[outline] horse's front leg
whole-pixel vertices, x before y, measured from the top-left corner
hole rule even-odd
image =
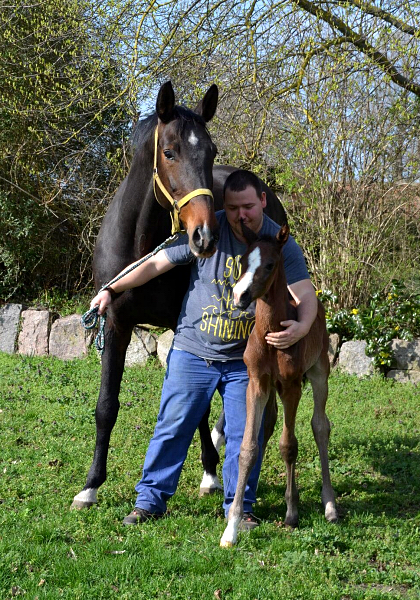
[[[228,514],[228,522],[220,542],[220,547],[231,547],[236,544],[239,527],[243,516],[243,505],[245,490],[250,474],[258,458],[259,450],[258,439],[265,407],[269,397],[269,389],[268,380],[263,383],[251,375],[248,383],[246,405],[247,413],[245,429],[239,457],[239,471],[237,485],[234,498]]]
[[[88,474],[86,483],[82,491],[75,495],[71,508],[75,509],[87,508],[97,502],[97,490],[106,479],[106,467],[110,436],[118,415],[119,405],[118,399],[123,372],[126,351],[131,337],[132,327],[125,326],[116,328],[111,319],[108,317],[105,333],[105,349],[102,358],[102,367],[100,391],[95,413],[96,427],[96,442],[93,461]]]
[[[202,480],[200,486],[199,497],[207,495],[223,490],[218,477],[216,470],[219,460],[219,451],[223,434],[224,412],[223,412],[211,434],[209,426],[210,405],[199,425],[199,430],[201,441],[201,459],[204,471]],[[219,432],[219,435],[214,436],[214,431]]]

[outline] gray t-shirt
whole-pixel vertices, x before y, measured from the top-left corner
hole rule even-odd
[[[242,358],[247,341],[255,322],[255,301],[244,311],[233,307],[233,288],[240,276],[240,258],[246,252],[247,246],[238,241],[233,234],[223,210],[215,213],[220,225],[220,237],[216,252],[212,257],[205,259],[197,259],[190,250],[187,235],[183,236],[165,250],[165,254],[170,262],[177,265],[192,263],[189,288],[184,298],[174,337],[174,347],[191,353],[209,360],[230,360]],[[283,248],[284,263],[287,281],[289,285],[309,277],[303,253],[291,235]],[[276,236],[280,226],[264,214],[263,224],[259,234]]]

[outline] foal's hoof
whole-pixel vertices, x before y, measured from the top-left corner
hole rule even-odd
[[[97,504],[95,502],[91,502],[76,500],[74,500],[70,506],[70,510],[82,510],[88,508],[89,508],[95,504]]]
[[[232,548],[234,547],[234,543],[230,541],[224,540],[222,539],[220,542],[220,547],[225,548]]]
[[[208,495],[212,495],[216,493],[219,494],[223,492],[224,491],[220,488],[216,487],[208,488],[210,487],[200,487],[199,494],[199,496],[200,498]]]
[[[328,502],[325,507],[325,517],[328,522],[333,523],[337,523],[338,521],[338,514],[335,506],[332,502]]]
[[[299,522],[298,517],[286,517],[284,524],[287,529],[292,530],[298,528]]]

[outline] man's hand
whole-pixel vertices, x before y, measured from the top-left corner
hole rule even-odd
[[[109,305],[112,301],[112,297],[110,291],[106,289],[97,294],[91,302],[90,307],[91,309],[98,305],[98,314],[101,315],[105,313]]]
[[[268,333],[265,338],[267,344],[274,346],[277,349],[285,349],[290,347],[306,335],[307,331],[304,325],[298,321],[292,320],[287,320],[280,323],[281,326],[286,327],[285,331]]]

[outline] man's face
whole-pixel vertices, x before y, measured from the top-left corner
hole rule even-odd
[[[240,241],[245,243],[242,233],[241,224],[241,219],[247,227],[256,233],[261,229],[263,222],[263,210],[266,205],[266,196],[264,191],[260,199],[252,186],[248,186],[242,191],[236,192],[226,188],[225,194],[224,207],[228,221],[236,238]]]

